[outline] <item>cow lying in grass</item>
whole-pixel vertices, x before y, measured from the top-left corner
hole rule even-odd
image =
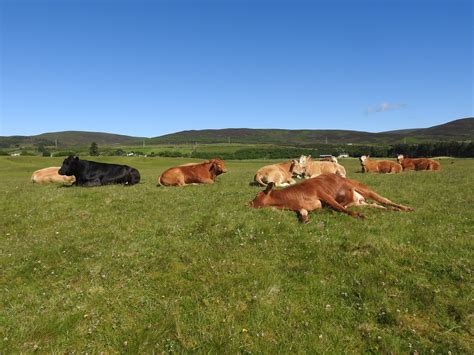
[[[302,155],[299,159],[299,163],[303,166],[304,170],[304,178],[312,178],[318,176],[322,174],[336,174],[346,178],[346,170],[342,165],[338,164],[336,158],[330,156],[331,161],[326,160],[314,161],[311,157],[311,155],[306,156]],[[334,158],[334,160],[331,159]]]
[[[440,163],[432,159],[424,158],[417,158],[415,159],[407,158],[400,154],[397,158],[398,162],[400,163],[404,170],[425,170],[436,171],[440,169]]]
[[[60,167],[49,167],[45,168],[35,171],[32,175],[30,180],[34,183],[52,183],[71,184],[75,182],[75,176],[69,176],[61,175],[57,172],[60,170]]]
[[[227,172],[224,162],[218,158],[200,163],[191,163],[169,168],[158,177],[157,182],[157,186],[163,185],[166,186],[183,186],[189,184],[212,184],[217,176]]]
[[[370,172],[383,173],[398,173],[402,172],[402,166],[394,161],[386,160],[373,160],[369,158],[369,156],[362,155],[359,159],[360,159],[360,163],[362,168],[362,172],[366,173]]]
[[[59,171],[60,175],[74,176],[76,180],[75,184],[79,186],[90,187],[111,184],[118,184],[131,185],[139,183],[140,179],[140,174],[137,170],[126,165],[110,164],[95,162],[93,161],[81,160],[76,156],[70,156],[65,159]]]
[[[275,184],[275,186],[280,187],[291,185],[296,183],[293,177],[304,174],[303,166],[296,160],[291,160],[287,162],[268,165],[258,169],[254,178],[254,182],[261,186],[266,186],[271,182]]]
[[[264,191],[258,193],[253,201],[248,204],[253,208],[273,207],[279,209],[288,209],[296,212],[300,222],[308,223],[308,213],[314,210],[321,208],[326,205],[337,211],[345,213],[353,217],[365,218],[363,214],[346,209],[352,206],[370,206],[380,208],[387,208],[377,203],[377,202],[389,206],[396,210],[408,211],[412,211],[412,208],[395,203],[379,195],[375,192],[365,185],[355,180],[344,178],[334,174],[324,174],[315,178],[309,179],[295,185],[290,186],[280,190],[273,190],[274,183],[270,183]],[[377,201],[369,204],[365,199],[371,199]]]

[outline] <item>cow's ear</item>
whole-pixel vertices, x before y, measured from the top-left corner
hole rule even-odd
[[[310,159],[311,157],[311,155],[309,155],[308,154],[307,159]]]
[[[274,182],[270,182],[270,184],[269,182],[266,188],[263,192],[267,195],[273,188],[274,186]]]

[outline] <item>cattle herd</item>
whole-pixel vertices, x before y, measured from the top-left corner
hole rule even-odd
[[[348,210],[352,206],[364,206],[405,211],[413,211],[410,207],[395,203],[381,196],[367,186],[355,180],[346,178],[346,170],[335,158],[316,160],[304,155],[297,159],[265,166],[257,170],[253,180],[250,184],[265,187],[248,205],[255,208],[269,207],[294,211],[301,222],[308,223],[308,212],[327,206],[337,211],[356,217],[363,218],[363,214]],[[140,174],[138,170],[127,165],[109,164],[83,160],[75,156],[68,156],[60,167],[50,167],[35,171],[30,179],[35,183],[58,183],[89,187],[111,184],[133,185],[140,182]],[[157,186],[183,186],[193,184],[212,184],[219,175],[227,172],[224,161],[217,158],[200,163],[191,163],[169,168],[157,177]],[[363,173],[400,173],[406,170],[439,170],[440,165],[437,161],[426,158],[411,159],[399,154],[397,162],[386,160],[373,160],[366,155],[359,157]],[[302,182],[297,183],[295,178],[303,178]],[[275,190],[274,187],[283,187]],[[375,201],[369,203],[369,199]]]

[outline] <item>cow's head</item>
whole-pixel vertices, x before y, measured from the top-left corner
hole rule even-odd
[[[296,176],[302,176],[305,172],[305,164],[303,164],[298,160],[295,159],[291,161],[291,166],[290,164],[289,172]]]
[[[299,159],[299,163],[304,166],[306,166],[306,165],[311,158],[311,155],[305,156],[306,155],[301,155]]]
[[[64,160],[62,165],[58,172],[61,175],[74,176],[77,171],[77,170],[79,159],[77,156],[72,156],[73,155],[70,156]]]
[[[228,172],[227,171],[225,167],[224,161],[219,159],[213,159],[210,161],[211,165],[209,169],[215,176],[217,176],[221,174]]]
[[[254,199],[254,200],[250,201],[248,205],[251,207],[255,208],[259,208],[264,207],[268,205],[268,201],[270,198],[271,192],[274,186],[274,182],[270,182],[267,186],[265,190],[258,193]]]
[[[361,165],[365,165],[365,163],[368,158],[368,156],[364,155],[363,155],[359,158]]]
[[[404,159],[404,155],[400,154],[397,156],[397,160],[399,163],[403,161]]]

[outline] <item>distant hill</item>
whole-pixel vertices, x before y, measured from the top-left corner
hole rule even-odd
[[[225,143],[229,142],[236,143],[259,143],[301,145],[319,143],[344,144],[351,143],[398,143],[406,140],[410,142],[417,142],[455,140],[474,140],[474,118],[464,118],[428,128],[412,129],[375,133],[345,130],[296,130],[274,129],[252,129],[240,128],[196,130],[184,131],[152,138],[147,142],[156,143],[191,143],[195,142],[202,143]]]
[[[0,147],[11,147],[17,145],[36,145],[42,143],[51,146],[55,145],[57,140],[58,147],[89,146],[92,142],[96,142],[99,145],[131,145],[138,144],[145,138],[98,132],[74,131],[65,131],[63,132],[46,133],[33,136],[18,136],[0,137]]]
[[[351,143],[356,144],[370,144],[383,143],[387,144],[400,143],[405,141],[410,143],[454,140],[459,141],[474,140],[474,117],[455,120],[441,125],[425,128],[400,130],[375,133],[346,130],[297,130],[275,129],[256,129],[238,128],[195,130],[183,131],[152,138],[136,137],[115,134],[96,132],[72,131],[46,133],[34,136],[18,136],[0,137],[0,148],[29,145],[36,145],[42,143],[46,145],[55,145],[56,139],[59,147],[87,146],[94,142],[100,145],[139,145],[145,139],[147,144],[159,144],[212,143],[237,143],[291,145],[306,145],[318,143],[343,144]]]

